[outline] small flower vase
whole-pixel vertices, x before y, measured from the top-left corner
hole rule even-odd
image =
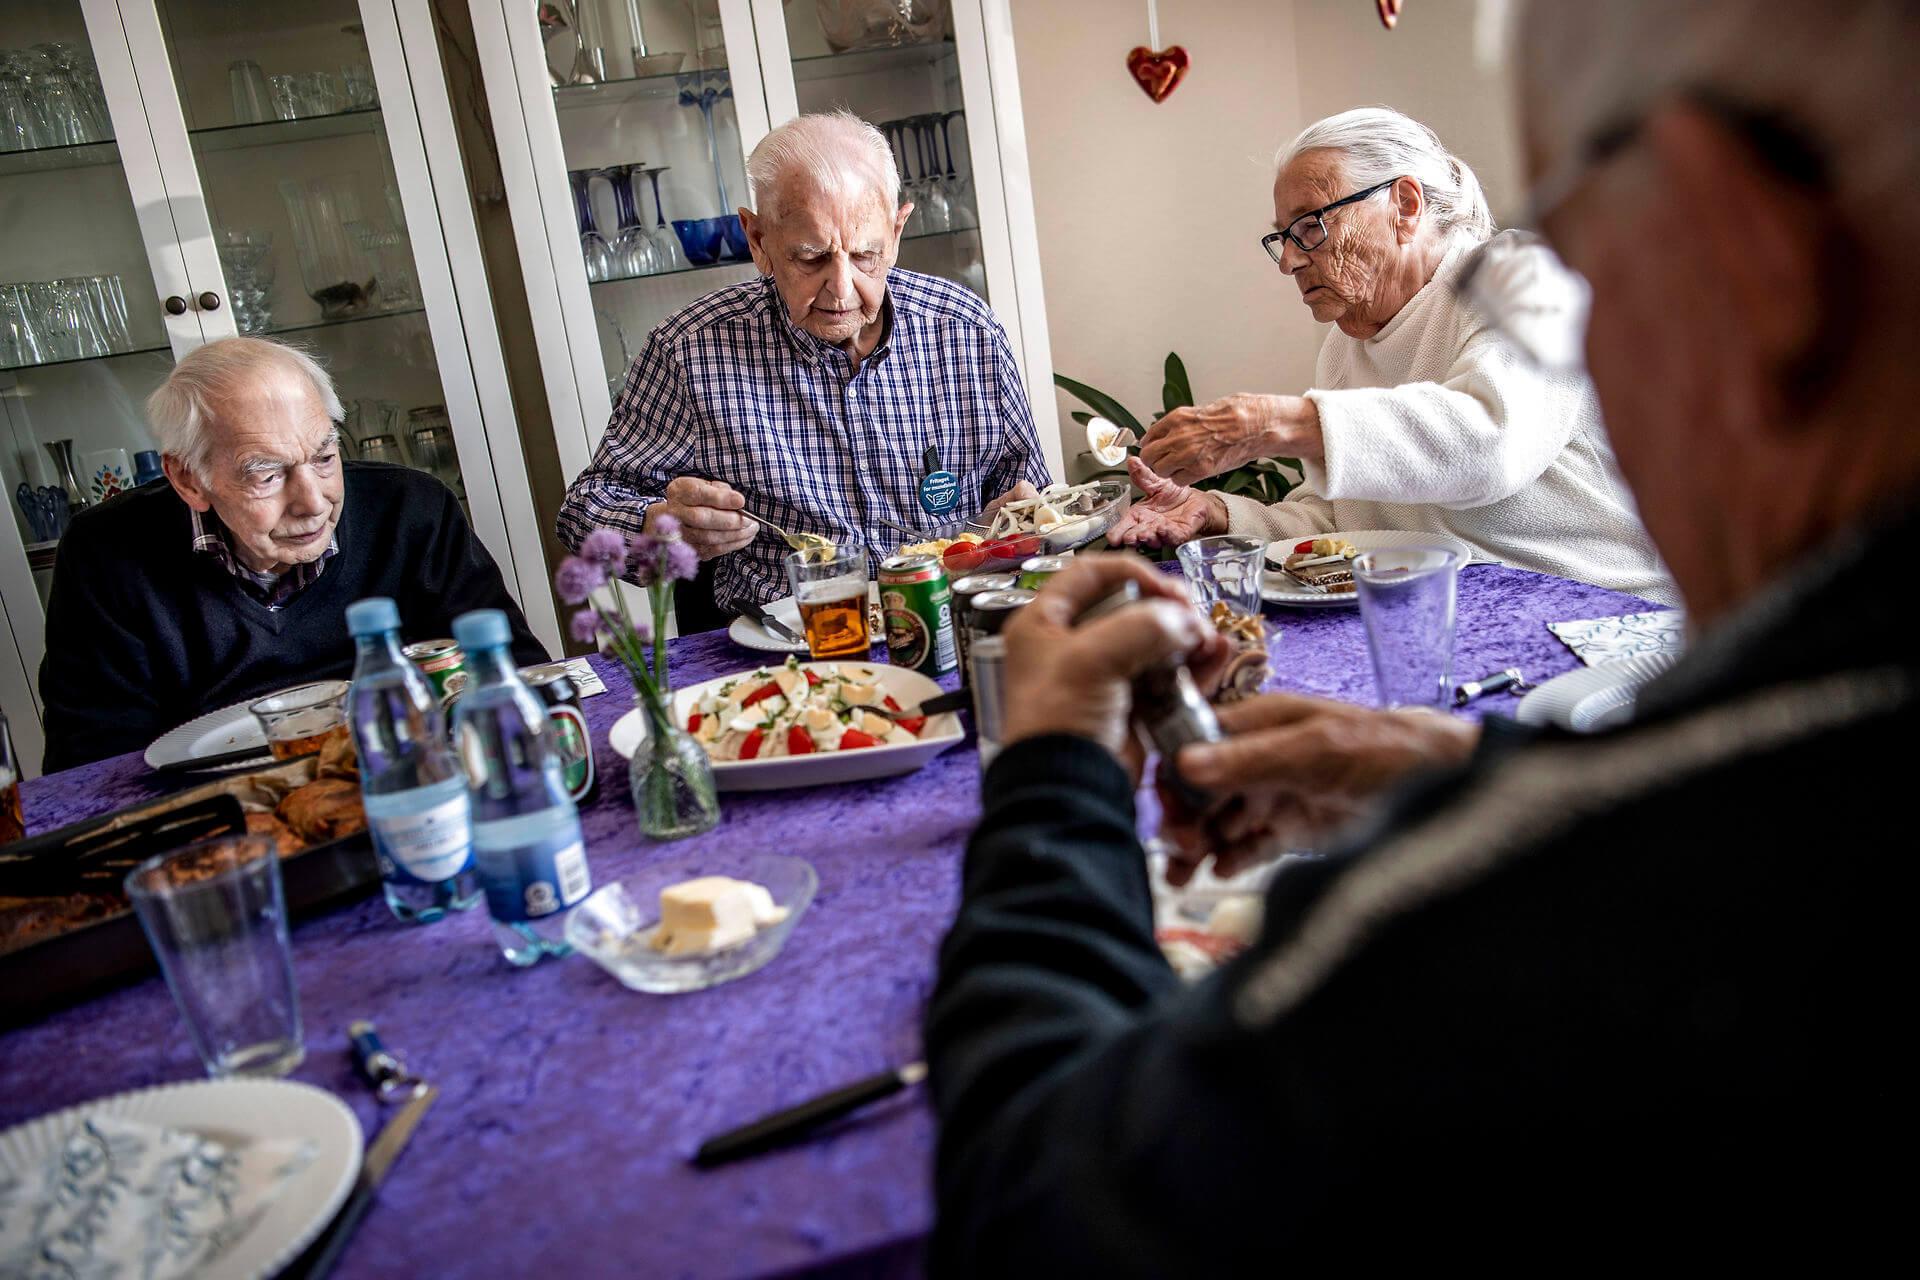
[[[645,718],[649,732],[630,760],[629,781],[641,833],[657,840],[678,839],[706,832],[718,824],[720,815],[714,778],[706,751],[689,733],[674,723],[662,701],[636,691],[636,703]]]

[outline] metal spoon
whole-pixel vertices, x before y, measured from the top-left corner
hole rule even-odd
[[[835,546],[832,540],[818,534],[791,534],[772,521],[752,513],[747,513],[755,520],[782,538],[790,548],[807,557],[830,558]]]

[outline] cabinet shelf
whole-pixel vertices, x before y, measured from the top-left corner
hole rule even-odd
[[[382,114],[377,107],[319,116],[203,128],[188,131],[196,151],[206,153],[285,144],[377,132],[382,126]]]
[[[106,141],[0,152],[0,177],[26,173],[45,172],[120,164],[120,154],[116,141]]]
[[[283,325],[276,325],[264,332],[270,335],[278,335],[334,328],[383,320],[425,315],[425,308],[420,305],[392,310],[373,311],[349,317],[329,319],[319,318]]]
[[[0,365],[0,372],[21,372],[29,370],[83,364],[92,361],[117,359],[132,356],[170,352],[169,344],[162,344],[113,351],[99,356],[85,356],[56,360],[49,360],[16,365]]]
[[[612,277],[602,281],[590,282],[591,288],[637,281],[663,278],[698,272],[729,268],[754,267],[753,261],[749,259],[727,259],[712,263],[692,265],[670,271]],[[968,236],[977,236],[978,232],[973,227],[943,232],[929,233],[903,237],[902,245],[945,240],[952,240]]]
[[[954,41],[946,40],[872,50],[868,50],[793,59],[792,65],[795,82],[806,83],[929,66],[957,57],[957,50]]]

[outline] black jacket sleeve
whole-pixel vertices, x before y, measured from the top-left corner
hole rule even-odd
[[[44,657],[39,671],[46,744],[42,768],[47,774],[143,747],[164,731],[148,656],[150,644],[129,625],[146,616],[146,610],[117,597],[121,576],[127,570],[89,535],[100,527],[95,512],[79,512],[59,546],[47,614]]]

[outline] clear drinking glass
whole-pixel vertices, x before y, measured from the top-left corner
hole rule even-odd
[[[1353,561],[1361,612],[1374,667],[1380,705],[1387,707],[1413,706],[1440,707],[1449,703],[1456,617],[1457,577],[1463,561],[1457,553],[1441,548],[1417,546],[1365,552]]]
[[[401,453],[397,439],[394,435],[384,433],[371,436],[360,442],[359,449],[360,458],[364,461],[405,465],[405,460]]]
[[[283,121],[295,119],[304,114],[300,87],[295,76],[284,74],[271,76],[269,92],[274,116]]]
[[[148,860],[127,875],[126,891],[146,933],[196,1049],[210,1076],[279,1076],[293,1070],[304,1058],[303,1035],[290,950],[286,907],[276,846],[270,836],[225,836]]]
[[[786,557],[788,575],[800,613],[811,657],[817,660],[864,659],[869,655],[868,610],[868,563],[864,546],[834,548],[830,554],[793,552]]]
[[[293,228],[299,268],[307,294],[320,304],[323,318],[331,320],[353,317],[366,312],[372,304],[377,277],[375,267],[347,229],[347,222],[359,221],[357,199],[346,177],[321,177],[302,182],[284,178],[278,185]]]
[[[286,760],[318,751],[327,735],[346,723],[345,700],[350,684],[346,681],[335,680],[311,683],[279,692],[251,703],[249,710],[262,724],[270,751],[276,760]]]
[[[229,80],[235,122],[239,124],[261,123],[275,118],[273,99],[262,70],[257,62],[242,59],[229,63]]]
[[[326,71],[303,73],[295,77],[300,100],[303,106],[302,114],[308,116],[321,116],[335,114],[341,110],[341,88],[338,80],[333,73]]]
[[[41,363],[47,358],[37,324],[37,318],[25,283],[0,284],[0,361],[10,366],[23,366]]]
[[[1195,601],[1203,611],[1209,611],[1216,602],[1223,603],[1236,614],[1258,616],[1261,610],[1260,577],[1266,544],[1263,539],[1242,535],[1225,535],[1195,539],[1179,546],[1177,555]]]
[[[378,106],[377,90],[372,69],[365,65],[344,66],[340,73],[345,108],[349,110],[364,110]]]

